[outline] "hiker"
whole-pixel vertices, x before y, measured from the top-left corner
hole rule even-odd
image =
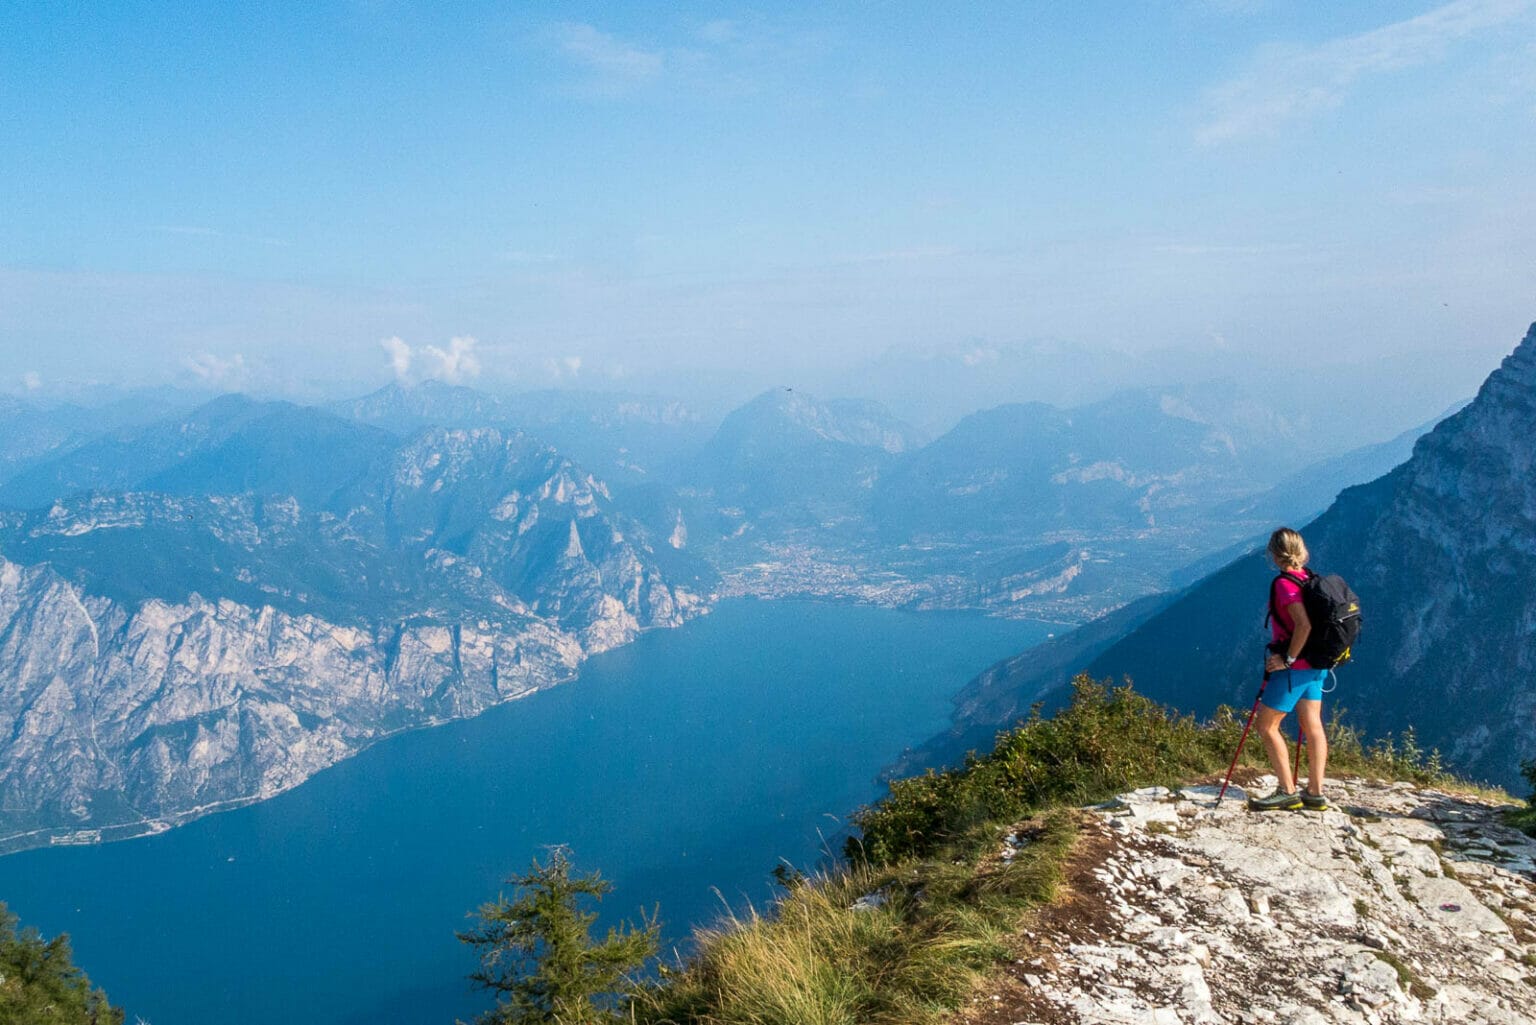
[[[1313,628],[1304,606],[1301,587],[1291,576],[1304,580],[1312,574],[1306,567],[1310,555],[1300,533],[1284,526],[1272,533],[1266,551],[1280,573],[1271,584],[1270,604],[1272,637],[1264,667],[1270,678],[1257,712],[1256,726],[1279,782],[1276,791],[1269,796],[1249,799],[1249,806],[1255,810],[1328,809],[1322,790],[1328,748],[1321,717],[1321,701],[1328,668],[1314,668],[1300,655]],[[1308,755],[1308,787],[1298,794],[1282,726],[1285,716],[1296,710]]]

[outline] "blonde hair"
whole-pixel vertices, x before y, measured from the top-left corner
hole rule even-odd
[[[1296,531],[1290,528],[1282,527],[1273,532],[1267,546],[1268,552],[1280,565],[1290,568],[1305,566],[1310,556],[1302,536]]]

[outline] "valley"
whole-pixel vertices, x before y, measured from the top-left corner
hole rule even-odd
[[[1316,427],[1305,415],[1276,416],[1239,391],[1138,389],[1069,410],[1028,402],[975,413],[932,440],[872,401],[824,400],[788,388],[764,393],[712,425],[676,400],[600,392],[496,396],[430,381],[317,407],[229,394],[141,422],[111,419],[93,436],[85,412],[11,408],[11,428],[35,440],[0,483],[0,708],[17,726],[0,744],[0,852],[90,835],[110,839],[163,830],[212,811],[271,797],[396,732],[453,720],[576,678],[584,661],[657,628],[674,628],[732,598],[837,600],[907,610],[961,610],[1059,624],[1063,632],[1172,587],[1179,573],[1259,536],[1297,491],[1272,489],[1282,471],[1306,476],[1317,496],[1391,468],[1414,433],[1344,455],[1313,447]]]

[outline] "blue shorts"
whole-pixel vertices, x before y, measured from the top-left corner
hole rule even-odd
[[[1299,700],[1322,701],[1323,687],[1328,675],[1328,669],[1288,669],[1274,672],[1264,690],[1262,701],[1264,706],[1280,713],[1291,713]]]

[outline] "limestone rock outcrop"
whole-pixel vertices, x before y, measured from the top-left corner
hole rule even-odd
[[[1398,783],[1339,780],[1328,784],[1333,811],[1249,813],[1240,787],[1215,807],[1216,788],[1142,789],[1090,810],[1079,855],[1070,871],[1070,894],[1032,934],[1029,955],[1015,963],[991,1005],[962,1013],[961,1021],[1174,1025],[1286,1023],[1440,1023],[1506,1025],[1536,1021],[1536,841],[1502,823],[1500,808],[1491,801]],[[1274,786],[1269,776],[1254,783],[1255,790]]]

